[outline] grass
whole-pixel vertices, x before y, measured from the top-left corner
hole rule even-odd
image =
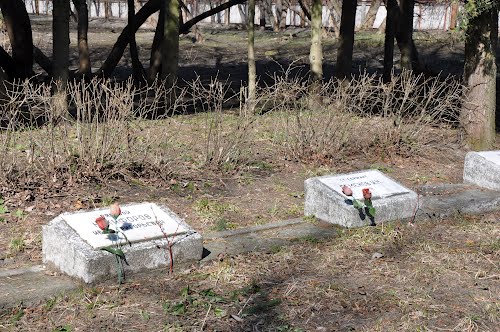
[[[19,237],[13,237],[10,242],[9,247],[10,253],[14,255],[24,250],[25,246],[24,238],[21,236],[17,236]]]
[[[254,253],[230,257],[169,276],[155,274],[137,279],[118,287],[111,283],[50,299],[38,309],[34,307],[4,313],[0,321],[0,326],[10,329],[36,330],[42,327],[50,329],[67,326],[77,330],[93,326],[139,330],[147,328],[186,331],[198,330],[203,326],[209,330],[228,331],[243,330],[257,326],[264,331],[310,331],[335,328],[340,330],[351,329],[363,331],[419,331],[440,330],[473,331],[494,331],[500,320],[498,270],[494,265],[498,258],[498,251],[484,253],[481,248],[489,247],[499,236],[497,224],[488,222],[486,217],[450,217],[439,222],[430,221],[420,222],[414,225],[386,225],[383,235],[380,226],[353,230],[345,230],[340,237],[327,241],[306,238],[288,247],[277,247],[269,253]],[[372,260],[371,255],[375,251],[385,253],[383,258]],[[466,240],[473,235],[476,245],[470,246]],[[52,318],[47,322],[43,313],[49,310]],[[471,224],[464,237],[463,223]]]

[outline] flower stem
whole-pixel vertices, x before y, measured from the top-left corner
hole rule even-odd
[[[120,258],[116,255],[115,254],[116,264],[116,268],[118,276],[118,284],[121,284],[122,282],[122,275]]]

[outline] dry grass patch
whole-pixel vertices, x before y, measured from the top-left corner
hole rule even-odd
[[[500,320],[500,310],[497,300],[500,294],[498,269],[499,253],[490,249],[499,234],[497,213],[488,216],[451,218],[417,223],[414,227],[406,224],[386,226],[383,234],[381,226],[351,230],[339,230],[339,238],[322,242],[304,241],[288,247],[275,248],[269,253],[255,253],[225,258],[188,271],[177,271],[174,276],[159,275],[133,280],[119,288],[110,284],[92,288],[84,288],[79,292],[55,298],[38,307],[18,308],[2,316],[2,326],[8,329],[36,330],[42,327],[52,329],[66,325],[75,330],[98,326],[102,328],[132,330],[148,329],[174,331],[214,330],[221,331],[321,331],[344,330],[371,331],[494,331]],[[377,259],[371,257],[374,252],[380,252],[385,256]],[[468,239],[475,241],[472,246]]]

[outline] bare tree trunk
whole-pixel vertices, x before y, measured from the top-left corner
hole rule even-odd
[[[64,88],[69,76],[69,42],[70,44],[69,35],[69,11],[70,9],[68,0],[53,0],[53,71],[54,79],[57,81],[62,81]]]
[[[275,10],[273,14],[274,20],[273,29],[275,32],[279,31],[280,27],[281,13],[283,5],[283,0],[275,0]]]
[[[245,11],[245,5],[240,4],[237,6],[238,8],[242,23],[242,25],[248,28],[247,25],[248,20],[248,16],[246,12]]]
[[[35,46],[33,46],[33,57],[36,63],[38,63],[42,69],[46,71],[49,76],[53,77],[53,66],[52,62],[40,49]]]
[[[39,0],[35,0],[35,11],[36,15],[39,15],[40,14],[39,7]]]
[[[384,55],[383,74],[383,82],[390,82],[393,68],[394,49],[395,29],[395,16],[398,9],[396,1],[390,0],[386,0],[386,7],[387,11],[385,27]]]
[[[21,0],[0,0],[0,7],[12,48],[12,56],[15,66],[15,78],[25,79],[32,75],[33,55],[33,41],[30,21],[24,2]]]
[[[371,3],[370,7],[368,11],[365,19],[362,25],[362,29],[372,29],[379,9],[381,4],[381,0],[372,0]]]
[[[355,22],[355,18],[357,6],[357,0],[347,0],[343,2],[341,19],[339,43],[336,67],[336,78],[343,79],[351,74],[352,61],[354,38]]]
[[[264,29],[266,25],[266,21],[265,8],[263,4],[261,2],[261,5],[259,7],[259,23],[260,27]]]
[[[305,27],[306,19],[307,19],[304,12],[302,10],[300,13],[299,11],[300,23],[300,27],[303,28]]]
[[[335,33],[335,35],[338,39],[340,36],[340,25],[337,19],[337,15],[341,14],[342,8],[339,0],[328,0],[328,7],[330,11],[330,18],[332,25],[332,27]]]
[[[495,50],[498,26],[498,8],[494,7],[486,10],[470,20],[467,25],[465,47],[465,55],[464,80],[467,84],[468,88],[467,98],[461,113],[461,123],[465,130],[466,134],[466,138],[470,148],[477,150],[483,150],[492,148],[495,138],[496,81],[496,57]]]
[[[150,66],[148,76],[150,82],[154,81],[159,73],[161,68],[162,57],[162,53],[161,44],[163,39],[165,10],[163,6],[162,6],[159,13],[157,25],[152,45],[150,61]]]
[[[69,27],[70,5],[69,0],[53,0],[53,22],[52,26],[53,42],[53,75],[55,83],[54,90],[54,112],[56,117],[63,116],[67,111],[67,102],[66,89],[69,76],[69,45],[70,41],[69,36]]]
[[[111,7],[110,0],[106,0],[104,1],[105,11],[105,18],[108,19],[111,17]]]
[[[166,82],[167,87],[173,87],[177,79],[179,48],[179,19],[180,11],[179,0],[172,0],[164,2],[165,9],[164,30],[162,48],[162,77]]]
[[[399,34],[398,43],[399,48],[401,53],[401,68],[409,70],[419,68],[418,61],[415,59],[418,59],[418,55],[416,53],[416,49],[414,45],[412,36],[413,32],[413,24],[414,4],[414,0],[400,0]]]
[[[226,25],[230,25],[230,18],[231,14],[230,12],[230,8],[228,8],[227,10],[226,8],[225,15],[225,23]]]
[[[254,30],[255,8],[255,0],[248,0],[248,20],[247,24],[248,34],[248,96],[247,103],[248,111],[252,114],[255,110],[256,86],[256,66],[255,62],[254,39]]]
[[[310,57],[311,75],[313,81],[319,81],[323,79],[322,60],[323,56],[322,51],[322,43],[321,39],[322,31],[322,0],[313,0],[312,4],[311,23],[311,38]]]
[[[135,7],[134,0],[128,0],[128,19],[129,41],[129,48],[131,57],[133,72],[134,81],[137,83],[144,83],[144,79],[145,75],[144,73],[144,69],[139,59],[138,51],[135,36],[136,27],[135,20]]]
[[[450,25],[450,30],[452,30],[456,29],[457,25],[457,21],[459,5],[458,0],[452,0],[451,3]]]
[[[73,0],[73,3],[77,11],[78,17],[78,37],[79,63],[79,74],[85,77],[91,77],[91,66],[88,43],[88,9],[86,0]]]
[[[290,3],[289,0],[282,0],[282,4],[281,13],[276,13],[281,15],[279,22],[279,29],[282,31],[286,29],[286,21],[288,9],[290,7]]]
[[[100,15],[100,0],[93,0],[94,2],[95,7],[96,11],[96,16],[99,17]]]
[[[198,14],[198,0],[193,0],[192,3],[192,13],[193,17],[196,17]]]
[[[266,19],[268,23],[272,26],[273,30],[274,30],[276,22],[275,21],[274,14],[272,8],[272,4],[273,4],[272,0],[263,0],[263,4],[265,5],[265,11],[267,19]]]

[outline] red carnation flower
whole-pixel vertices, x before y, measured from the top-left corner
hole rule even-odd
[[[363,198],[366,200],[370,200],[372,198],[372,194],[369,189],[370,188],[364,188],[363,190],[362,188]]]
[[[108,229],[109,225],[109,223],[105,218],[104,216],[99,216],[95,221],[99,228],[104,231],[104,230]]]

